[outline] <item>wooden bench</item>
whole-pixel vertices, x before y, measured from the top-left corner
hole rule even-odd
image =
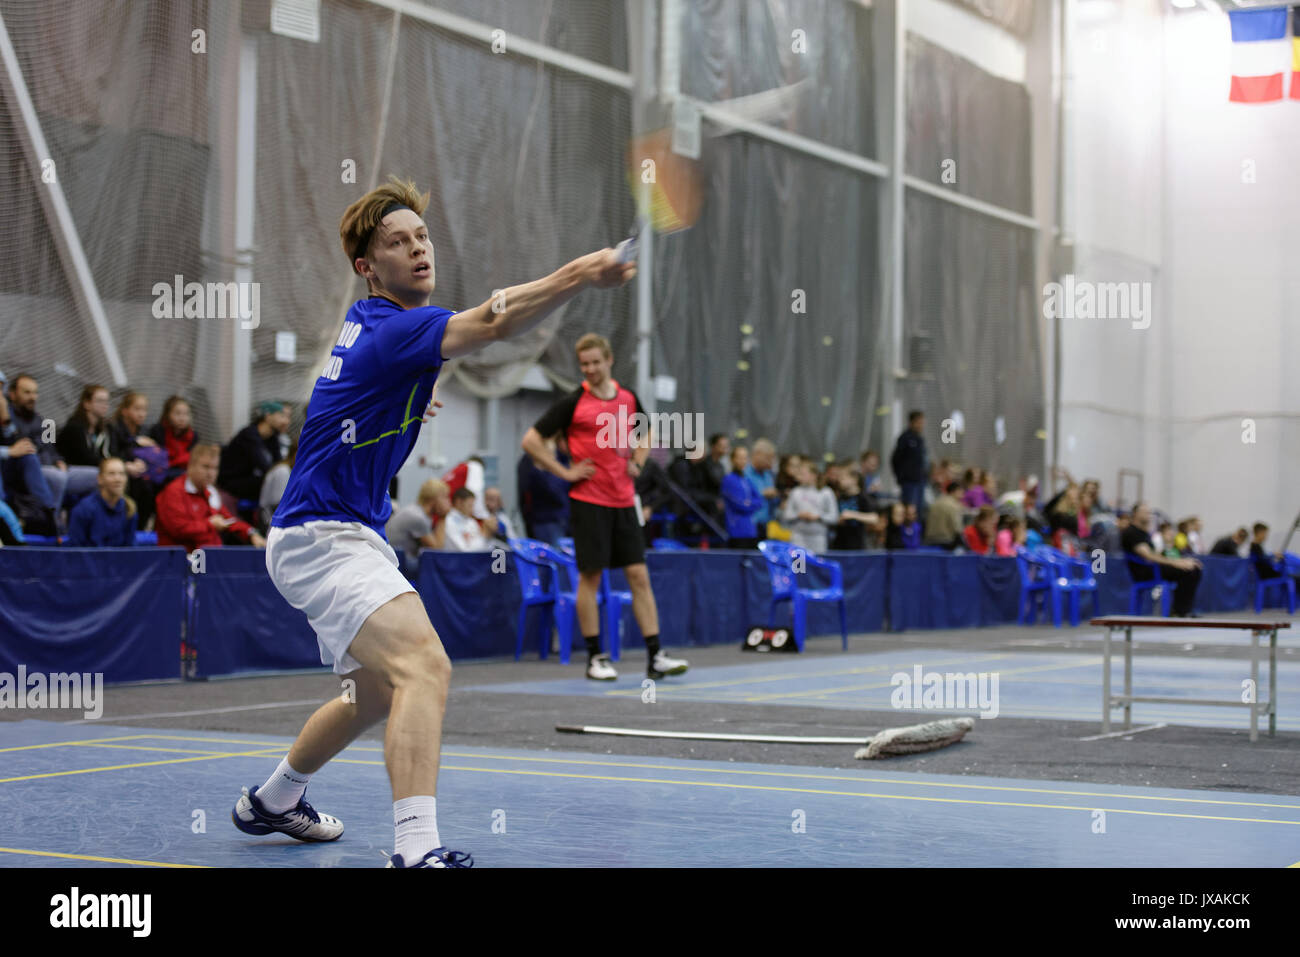
[[[1131,729],[1131,706],[1132,702],[1239,707],[1250,708],[1250,742],[1258,739],[1258,718],[1261,713],[1268,713],[1269,735],[1274,737],[1276,726],[1276,651],[1278,630],[1291,627],[1291,622],[1284,619],[1169,618],[1150,616],[1104,616],[1091,619],[1090,624],[1105,628],[1103,678],[1103,707],[1102,726],[1103,734],[1109,732],[1111,711],[1119,706],[1124,708],[1124,730]],[[1132,696],[1132,631],[1139,627],[1225,629],[1252,632],[1251,667],[1252,701],[1236,701],[1144,696]],[[1116,695],[1111,694],[1111,643],[1113,632],[1120,629],[1125,632],[1124,661],[1124,694]],[[1269,694],[1266,702],[1259,702],[1259,659],[1260,636],[1269,634]]]

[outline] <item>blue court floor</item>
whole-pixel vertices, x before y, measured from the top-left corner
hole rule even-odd
[[[694,669],[686,675],[656,682],[657,701],[706,701],[890,711],[896,672],[914,676],[917,664],[925,673],[997,674],[997,716],[1101,722],[1103,657],[1099,654],[1070,654],[922,649],[811,658],[775,653],[752,656],[751,663]],[[1241,701],[1243,681],[1250,678],[1250,663],[1244,660],[1141,655],[1133,657],[1133,695]],[[583,678],[581,666],[557,667],[557,679],[475,686],[482,691],[573,696],[641,697],[643,690],[639,655],[632,653],[615,682],[593,682]],[[1196,726],[1248,729],[1248,709],[1139,703],[1133,705],[1133,720],[1138,723],[1164,722]],[[1300,664],[1278,657],[1278,730],[1300,730]],[[1123,664],[1121,641],[1112,661],[1112,693],[1122,692]],[[1260,667],[1259,698],[1268,699],[1267,662]],[[979,714],[980,708],[946,708],[942,714]]]
[[[1288,866],[1300,861],[1300,798],[889,772],[864,763],[862,771],[583,754],[447,747],[439,789],[439,825],[445,844],[471,852],[485,866]],[[391,803],[379,745],[353,746],[314,777],[307,795],[317,807],[343,818],[347,831],[339,843],[307,846],[286,838],[253,838],[235,830],[228,817],[241,785],[259,784],[287,749],[288,738],[27,721],[0,724],[0,866],[383,866],[392,836]]]

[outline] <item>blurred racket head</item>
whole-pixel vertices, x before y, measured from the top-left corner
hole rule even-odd
[[[703,201],[703,175],[701,161],[672,152],[672,128],[662,128],[631,138],[626,155],[627,180],[637,209],[638,219],[648,223],[654,232],[662,234],[675,233],[693,226],[699,217]]]

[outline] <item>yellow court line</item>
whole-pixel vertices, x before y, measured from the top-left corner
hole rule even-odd
[[[235,757],[256,756],[265,756],[279,754],[282,750],[281,746],[253,751],[243,752],[213,753],[205,756],[162,760],[121,765],[67,770],[4,778],[0,778],[0,783],[6,783],[91,773],[185,763]]]
[[[174,748],[129,744],[90,743],[76,746],[81,747],[88,747],[109,748],[144,751],[155,751],[192,754],[212,754],[223,753],[217,751],[198,749]]]
[[[689,687],[693,689],[715,688],[789,680],[802,680],[812,678],[860,674],[899,668],[899,664],[882,663],[882,664],[856,668],[801,674],[782,674],[760,677],[732,679],[710,682],[693,682]],[[975,658],[960,658],[956,661],[977,663],[1011,657],[1015,653],[1003,653]],[[641,688],[633,689],[613,689],[603,692],[607,695],[641,695]],[[954,661],[941,661],[937,662],[924,663],[924,667],[937,667],[955,665]],[[479,690],[491,690],[491,686],[479,686]],[[911,667],[919,662],[913,660],[906,667]]]
[[[457,752],[444,752],[444,757],[526,761],[577,766],[620,767],[691,772],[705,774],[725,774],[793,778],[803,780],[847,781],[910,787],[926,787],[1092,797],[1127,800],[1143,800],[1172,803],[1211,804],[1238,807],[1257,807],[1300,810],[1300,805],[1209,799],[1187,798],[1105,792],[1096,792],[1003,785],[987,785],[967,783],[899,780],[867,776],[765,771],[709,767],[697,768],[636,762],[617,762],[593,760],[568,760],[555,758],[476,755]],[[334,762],[382,766],[383,761],[337,757]],[[488,768],[470,768],[452,765],[442,765],[447,770],[495,770]],[[631,778],[611,777],[608,780],[637,780]],[[698,783],[685,780],[675,780],[669,783]]]
[[[287,749],[292,743],[292,739],[286,739],[284,744],[269,744],[264,741],[258,741],[247,739],[234,739],[228,738],[191,735],[181,735],[162,733],[147,734],[136,736],[137,737],[160,740],[191,741],[236,744],[260,745],[265,748],[276,747],[283,747]]]
[[[51,742],[49,743],[0,748],[0,753],[78,745],[94,744],[110,742],[141,739],[154,737],[154,735],[140,734],[106,738]]]
[[[206,868],[208,865],[183,864],[96,856],[0,847],[0,853],[4,853],[100,862],[171,868]]]

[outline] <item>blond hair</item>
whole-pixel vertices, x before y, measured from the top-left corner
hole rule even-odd
[[[98,473],[101,477],[104,474],[106,467],[112,463],[116,463],[122,466],[125,472],[125,463],[120,457],[110,457],[100,460],[98,469]],[[133,499],[127,495],[123,495],[123,500],[126,504],[126,513],[128,517],[134,517],[137,512],[137,506]]]
[[[596,333],[587,333],[578,340],[575,346],[575,354],[579,355],[583,352],[593,348],[600,348],[606,358],[612,358],[612,351],[609,341],[604,337]]]
[[[340,225],[340,238],[343,249],[356,272],[356,260],[366,257],[371,240],[389,206],[398,205],[408,207],[419,216],[423,215],[429,199],[429,193],[420,194],[414,182],[404,181],[390,175],[389,182],[370,191],[345,210]]]
[[[448,487],[443,481],[431,477],[422,484],[417,495],[417,503],[421,508],[425,508],[439,497],[447,493]]]

